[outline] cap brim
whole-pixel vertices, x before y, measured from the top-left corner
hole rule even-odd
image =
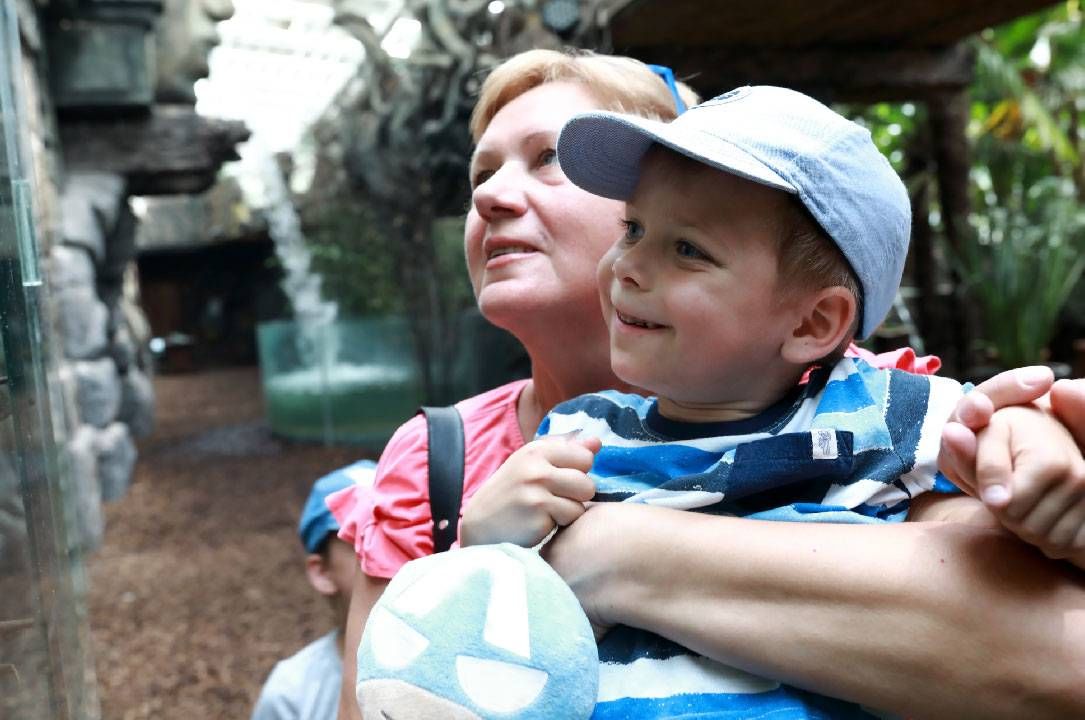
[[[652,145],[657,143],[709,166],[770,187],[791,193],[797,193],[797,189],[754,157],[722,139],[697,130],[682,127],[680,122],[665,123],[638,117],[602,111],[576,115],[565,124],[560,134],[557,149],[559,163],[566,176],[575,184],[593,194],[620,200],[629,200],[639,180],[642,157]]]

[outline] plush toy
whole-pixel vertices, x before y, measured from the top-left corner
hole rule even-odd
[[[369,615],[357,657],[357,697],[366,720],[540,720],[589,718],[597,698],[598,654],[590,624],[572,591],[535,551],[508,544],[469,547],[414,560],[399,570]]]

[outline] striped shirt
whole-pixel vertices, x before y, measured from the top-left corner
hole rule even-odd
[[[538,436],[576,431],[603,439],[590,473],[596,484],[596,501],[637,502],[708,513],[766,520],[860,523],[896,522],[905,519],[911,498],[925,491],[954,489],[936,470],[941,428],[964,391],[961,385],[949,379],[874,368],[863,361],[845,358],[831,368],[815,371],[809,381],[754,418],[714,423],[684,423],[661,416],[655,399],[609,391],[579,397],[557,406],[542,422]],[[652,633],[619,625],[600,642],[600,695],[593,718],[749,718],[868,717],[859,707],[762,678],[712,661]]]

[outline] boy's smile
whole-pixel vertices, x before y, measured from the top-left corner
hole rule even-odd
[[[661,412],[675,419],[722,420],[749,416],[772,404],[797,381],[797,369],[781,357],[781,345],[799,320],[797,294],[788,292],[778,282],[776,238],[778,223],[774,221],[787,199],[785,194],[655,149],[646,154],[639,184],[628,204],[623,236],[605,255],[598,268],[601,300],[610,332],[612,368],[621,379],[659,396]]]

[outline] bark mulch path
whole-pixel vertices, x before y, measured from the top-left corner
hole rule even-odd
[[[317,477],[364,455],[359,449],[295,443],[272,437],[264,424],[258,370],[250,368],[158,377],[155,382],[158,404],[155,434],[141,442],[133,484],[125,498],[107,506],[104,544],[88,561],[90,626],[104,720],[247,718],[260,687],[274,663],[331,628],[331,609],[309,586],[304,575],[302,550],[296,534],[296,521],[310,484]]]

